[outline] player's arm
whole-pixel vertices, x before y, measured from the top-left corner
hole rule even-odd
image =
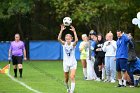
[[[24,58],[24,60],[27,60],[26,51],[25,47],[23,50]]]
[[[8,60],[11,60],[11,56],[12,50],[11,44],[8,52]]]
[[[61,25],[61,29],[58,36],[58,41],[62,44],[64,45],[66,43],[61,39],[63,31],[66,29],[64,25]]]
[[[70,29],[74,34],[74,36],[75,40],[73,44],[73,46],[77,46],[76,45],[78,41],[78,39],[76,31],[74,27],[73,26],[69,26],[72,28]]]
[[[8,58],[8,60],[11,60],[11,51],[12,53],[11,49],[9,49]]]
[[[27,60],[26,51],[24,43],[23,44],[22,48],[23,50],[24,60]]]

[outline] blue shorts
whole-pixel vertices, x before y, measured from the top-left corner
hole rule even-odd
[[[127,70],[127,64],[128,60],[124,58],[120,58],[116,59],[116,69],[119,73],[119,71],[126,72]]]

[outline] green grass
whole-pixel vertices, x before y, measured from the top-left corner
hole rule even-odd
[[[35,89],[44,93],[66,93],[66,89],[63,82],[64,77],[63,76],[62,62],[61,61],[57,62],[59,61],[34,61],[29,62],[24,62],[23,67],[24,65],[23,73],[23,77],[22,79],[18,78],[17,79],[25,83],[34,89]],[[117,88],[113,87],[118,84],[117,83],[113,84],[100,82],[92,81],[84,81],[83,79],[81,63],[79,61],[78,66],[78,67],[76,75],[76,84],[75,93],[140,93],[140,88],[128,88],[130,87],[124,88]],[[34,93],[17,83],[13,81],[7,76],[4,74],[0,74],[0,93]],[[7,64],[6,62],[0,62],[0,68],[1,68]],[[11,75],[13,75],[13,71],[12,66],[11,64]]]

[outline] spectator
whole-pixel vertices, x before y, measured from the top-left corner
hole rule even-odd
[[[96,56],[98,64],[98,70],[99,70],[97,75],[98,79],[97,77],[96,81],[101,81],[102,77],[102,68],[104,68],[104,58],[105,54],[102,49],[104,42],[103,37],[100,33],[98,36],[97,34],[97,39],[98,41],[96,45],[95,52],[96,50]]]
[[[87,51],[87,80],[92,80],[97,78],[97,77],[94,70],[95,54],[95,51],[94,51],[96,43],[96,41],[95,41],[97,37],[96,36],[96,32],[92,31],[90,31],[89,35],[90,33],[90,37],[91,41],[90,39],[88,44]]]
[[[130,72],[131,73],[132,73],[134,80],[134,86],[137,87],[140,79],[140,59],[138,57],[137,60],[133,62],[130,62],[129,66]]]
[[[118,36],[117,44],[116,59],[116,67],[118,74],[118,79],[119,83],[117,87],[126,87],[126,83],[127,77],[128,73],[127,75],[127,69],[128,55],[128,44],[130,43],[131,45],[130,38],[125,34],[123,34],[123,32],[119,30],[117,30],[117,38]],[[123,74],[123,79],[122,77]],[[122,75],[121,73],[122,71]]]
[[[106,52],[105,55],[105,64],[106,74],[106,78],[105,82],[108,82],[115,83],[116,71],[116,64],[115,59],[117,46],[116,43],[117,42],[113,40],[113,35],[110,31],[106,36],[106,42],[105,42],[103,47],[103,51]]]
[[[128,67],[127,71],[128,75],[127,80],[127,84],[131,85],[135,85],[134,84],[133,72],[131,70],[132,66],[131,68],[132,63],[136,62],[137,60],[137,58],[135,50],[135,43],[133,38],[130,32],[129,34],[126,35],[131,39],[132,44],[128,44]]]
[[[80,58],[82,63],[83,69],[84,79],[87,79],[87,65],[86,61],[87,55],[86,50],[86,46],[88,43],[88,38],[86,34],[83,34],[82,36],[82,40],[83,40],[80,44],[79,48],[81,55],[80,53]]]

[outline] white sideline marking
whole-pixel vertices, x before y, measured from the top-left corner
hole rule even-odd
[[[6,75],[12,80],[18,83],[23,86],[29,90],[33,91],[35,93],[43,93],[39,91],[34,89],[27,85],[25,83],[18,80],[13,77],[9,74],[9,71]],[[1,67],[0,69],[1,71]]]
[[[34,92],[35,93],[43,93],[36,90],[25,84],[25,83],[18,80],[11,76],[10,74],[6,74],[10,79],[18,83],[28,89]]]

